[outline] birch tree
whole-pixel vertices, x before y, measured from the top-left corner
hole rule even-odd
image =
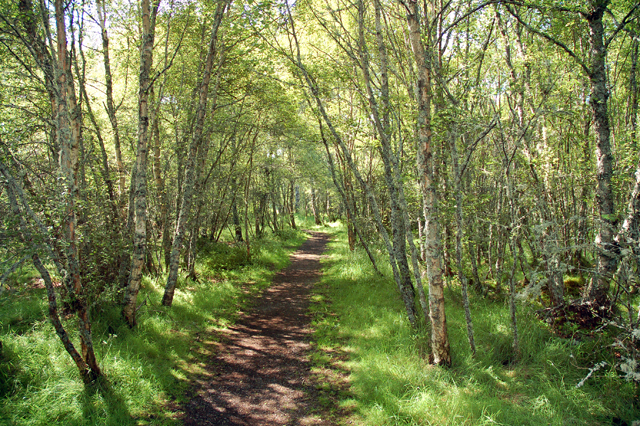
[[[166,306],[171,306],[177,281],[179,266],[179,258],[186,225],[190,212],[195,184],[197,178],[196,169],[196,160],[204,142],[203,137],[203,130],[209,96],[209,86],[211,79],[213,67],[217,53],[218,31],[226,10],[228,2],[224,0],[217,3],[213,20],[209,46],[201,81],[198,91],[198,104],[196,112],[196,120],[190,144],[185,170],[180,207],[171,249],[169,272],[162,302]]]
[[[62,241],[57,240],[35,214],[29,205],[27,198],[7,167],[2,165],[2,173],[7,183],[13,213],[23,216],[20,220],[23,238],[29,240],[30,231],[26,228],[26,217],[34,222],[40,235],[46,242],[46,253],[54,263],[63,283],[66,293],[66,303],[77,316],[80,345],[80,351],[75,350],[57,316],[57,297],[52,287],[50,273],[38,256],[32,256],[33,263],[48,287],[50,318],[67,351],[73,358],[85,383],[89,383],[99,377],[102,373],[95,356],[86,291],[81,272],[79,247],[80,239],[77,232],[79,207],[78,203],[80,181],[81,111],[77,102],[67,38],[67,10],[62,0],[56,0],[53,4],[55,30],[50,29],[49,10],[43,2],[36,6],[29,0],[18,3],[18,20],[12,22],[6,14],[0,15],[8,33],[20,41],[32,56],[43,76],[42,82],[49,96],[52,109],[55,143],[59,156],[58,170],[60,185],[58,189],[63,195],[60,201],[60,209],[63,213],[60,226]]]
[[[142,38],[140,50],[140,64],[138,102],[138,138],[135,167],[132,181],[133,203],[129,208],[134,211],[135,217],[131,268],[129,280],[125,293],[122,315],[131,328],[136,325],[137,297],[141,283],[147,245],[147,157],[149,146],[149,102],[153,81],[150,75],[153,63],[153,51],[155,36],[155,26],[160,0],[152,4],[150,0],[141,0],[142,26]]]

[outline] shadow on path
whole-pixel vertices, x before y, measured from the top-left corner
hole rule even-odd
[[[222,336],[222,341],[216,344],[215,355],[207,369],[211,376],[196,378],[196,395],[185,407],[184,425],[328,425],[327,421],[317,416],[317,404],[314,397],[315,389],[310,379],[310,364],[308,358],[311,334],[307,313],[310,291],[315,281],[321,276],[319,260],[329,238],[326,234],[311,232],[311,236],[291,258],[291,265],[276,275],[270,288],[266,289],[253,308]]]

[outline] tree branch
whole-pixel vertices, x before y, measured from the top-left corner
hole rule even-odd
[[[587,75],[591,75],[591,70],[583,60],[567,46],[563,43],[550,35],[542,31],[538,30],[534,28],[522,19],[518,13],[510,7],[507,3],[513,4],[516,2],[503,2],[507,10],[511,15],[515,17],[518,22],[522,25],[529,31],[549,41],[562,49],[573,58],[576,63],[582,68]],[[566,11],[574,12],[576,11],[567,10]]]
[[[640,2],[636,2],[636,3],[627,14],[623,19],[617,26],[613,33],[607,39],[604,44],[606,49],[613,40],[617,35],[635,16],[633,16],[636,11],[640,6]]]

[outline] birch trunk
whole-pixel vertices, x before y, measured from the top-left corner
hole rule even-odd
[[[407,238],[404,212],[401,203],[401,183],[397,178],[395,161],[390,142],[389,115],[390,108],[386,49],[384,44],[380,19],[381,9],[380,1],[375,0],[374,4],[376,17],[376,38],[378,46],[380,90],[380,107],[373,91],[370,76],[369,54],[366,48],[364,33],[364,24],[365,13],[363,0],[358,2],[359,16],[359,54],[371,113],[380,144],[380,152],[383,160],[385,181],[386,181],[391,209],[391,215],[393,258],[397,265],[399,274],[398,286],[411,324],[416,325],[414,303],[415,295],[406,253],[407,251],[406,244]]]
[[[89,383],[96,379],[100,373],[90,368],[84,358],[78,351],[72,342],[70,337],[61,320],[58,310],[57,297],[53,283],[48,269],[45,267],[37,253],[33,253],[31,256],[34,266],[41,276],[45,285],[47,293],[49,318],[66,351],[70,355],[79,371],[82,379],[85,383]],[[5,184],[7,195],[12,213],[19,219],[21,239],[27,244],[34,241],[33,236],[29,230],[25,217],[19,206],[18,197],[16,193],[18,189],[16,181],[11,175],[8,168],[0,161],[0,172],[5,179]],[[47,250],[51,253],[51,249]]]
[[[591,12],[585,16],[590,30],[589,40],[591,61],[589,76],[591,91],[589,103],[592,109],[593,121],[596,139],[596,174],[597,178],[596,201],[600,221],[595,243],[597,248],[597,268],[596,275],[585,289],[585,297],[601,305],[609,303],[609,283],[616,268],[618,250],[614,240],[614,230],[616,223],[612,185],[613,163],[610,141],[610,125],[608,111],[608,104],[609,92],[607,87],[606,64],[607,49],[604,43],[604,34],[603,17],[610,0],[596,0],[591,2]]]
[[[294,196],[295,184],[294,180],[290,180],[289,185],[288,198],[289,196],[289,213],[290,225],[292,229],[296,230],[297,228],[296,222],[295,219],[295,201]]]
[[[91,370],[81,355],[74,346],[68,333],[62,324],[58,310],[56,292],[49,272],[40,259],[37,253],[31,255],[34,266],[41,276],[45,285],[47,293],[49,318],[55,330],[63,345],[75,363],[82,377],[84,382],[90,382],[96,377],[92,377]],[[19,219],[21,238],[26,244],[33,241],[33,237],[29,229],[24,216],[18,204],[17,198],[12,187],[8,182],[11,181],[15,186],[15,180],[7,174],[8,169],[1,163],[0,168],[6,181],[6,190],[12,212]]]
[[[547,287],[552,307],[564,305],[564,285],[560,268],[560,261],[558,257],[560,251],[558,234],[549,208],[547,195],[548,191],[545,182],[539,179],[535,163],[529,160],[529,170],[537,189],[534,196],[540,217],[542,232],[541,239],[542,251],[547,271]],[[511,45],[505,25],[499,12],[496,7],[496,16],[499,28],[505,43],[505,61],[510,74],[511,84],[515,89],[517,97],[515,104],[516,115],[515,120],[518,125],[518,139],[514,142],[516,147],[524,140],[524,158],[529,159],[533,158],[529,148],[530,142],[529,128],[530,123],[526,116],[524,105],[525,95],[525,90],[529,90],[529,75],[518,76],[513,64],[511,52]],[[519,56],[525,57],[524,47],[519,37],[517,43]],[[520,80],[524,79],[524,83]]]
[[[217,51],[218,30],[226,9],[227,1],[219,1],[216,8],[207,57],[199,90],[198,103],[195,126],[191,140],[185,171],[185,177],[183,181],[182,197],[170,255],[169,273],[162,301],[163,306],[171,306],[177,281],[179,266],[180,251],[185,230],[185,225],[189,216],[191,207],[196,178],[195,173],[195,164],[198,153],[203,143],[203,131],[209,93],[209,85],[211,78],[212,70]]]
[[[398,286],[399,290],[402,295],[401,280],[394,254],[394,250],[387,231],[382,221],[378,204],[375,196],[369,184],[365,181],[356,165],[350,152],[343,139],[334,126],[333,121],[329,116],[319,94],[318,86],[302,62],[298,39],[293,23],[293,19],[290,19],[291,27],[291,34],[293,45],[295,49],[294,57],[290,58],[301,73],[303,79],[310,91],[321,118],[327,125],[333,138],[340,148],[349,167],[358,181],[370,203],[370,207],[387,251],[395,282]],[[412,303],[410,308],[405,302],[408,318],[412,326],[416,324],[415,311]],[[291,18],[290,10],[288,9],[289,17]]]
[[[314,183],[312,180],[311,189],[311,207],[314,218],[314,222],[317,226],[322,224],[319,213],[318,208],[317,201],[317,197]]]
[[[340,186],[338,178],[336,176],[335,168],[332,156],[329,150],[329,147],[323,132],[321,121],[320,123],[321,137],[326,151],[332,177],[334,183],[345,204],[348,216],[354,217],[355,213],[352,209],[352,205],[348,204],[348,198],[344,189]],[[379,270],[376,262],[365,240],[360,233],[359,230],[354,221],[352,224],[354,233],[358,236],[363,247],[376,273],[381,276],[383,275]]]
[[[64,195],[64,217],[62,223],[64,238],[62,246],[49,237],[49,252],[58,270],[71,301],[71,306],[78,319],[78,327],[81,349],[81,357],[86,366],[77,364],[84,382],[91,382],[102,374],[95,357],[88,308],[85,297],[80,268],[79,239],[77,228],[79,185],[79,164],[81,148],[81,112],[76,100],[67,43],[65,8],[62,0],[54,1],[56,47],[49,31],[50,22],[47,9],[39,11],[46,29],[47,40],[42,39],[37,30],[37,20],[31,0],[26,0],[19,3],[22,24],[26,33],[26,39],[19,35],[43,72],[45,87],[49,93],[54,115],[55,143],[59,151],[59,164],[62,186],[61,191]],[[42,235],[46,238],[50,233],[30,209],[19,187],[14,180],[10,190],[19,198],[31,218],[37,223]],[[41,261],[34,259],[34,264],[43,276],[43,280],[48,279],[48,273],[41,267]],[[2,166],[2,174],[10,180],[9,170]],[[63,336],[59,335],[68,350],[69,348]],[[76,359],[74,352],[69,354]]]
[[[79,240],[77,233],[77,208],[76,200],[79,194],[78,178],[80,154],[80,127],[81,115],[76,100],[67,48],[66,27],[64,5],[62,0],[56,0],[55,7],[57,46],[57,65],[56,69],[59,97],[57,101],[57,131],[60,149],[60,170],[65,178],[66,192],[66,216],[64,225],[66,241],[66,270],[62,272],[63,281],[75,300],[75,307],[78,321],[82,356],[87,364],[89,372],[83,373],[92,380],[102,375],[94,353],[89,315],[80,273]]]
[[[138,100],[138,138],[135,168],[135,178],[132,189],[134,197],[134,233],[130,275],[124,298],[122,316],[131,328],[136,325],[137,297],[139,291],[145,259],[147,240],[147,204],[146,200],[147,192],[147,160],[149,133],[149,100],[152,82],[150,77],[150,73],[153,61],[153,50],[155,34],[155,27],[156,17],[160,0],[156,4],[152,5],[149,0],[141,0],[142,12],[142,39],[140,51],[139,91]]]
[[[455,236],[456,250],[456,264],[459,280],[461,285],[467,330],[468,341],[473,355],[475,356],[476,352],[475,340],[468,293],[468,282],[462,266],[462,235],[464,226],[462,204],[462,192],[461,183],[462,177],[460,169],[456,142],[455,136],[451,136],[449,141],[450,145],[450,153],[452,161],[452,167],[454,183],[454,193],[456,205],[456,232]]]
[[[441,249],[437,207],[437,194],[433,155],[431,127],[431,73],[425,47],[422,41],[417,1],[411,0],[406,2],[407,8],[407,20],[409,28],[409,36],[417,67],[418,131],[417,166],[423,200],[423,206],[425,221],[425,252],[429,290],[429,315],[432,329],[431,336],[432,362],[437,365],[451,365],[451,358],[444,302],[443,273],[441,263]]]
[[[120,194],[124,194],[125,190],[125,176],[121,148],[121,144],[119,128],[113,96],[113,81],[109,49],[109,40],[106,23],[106,0],[96,0],[96,7],[101,34],[103,50],[103,60],[105,76],[106,100],[106,108],[113,132],[113,138],[116,157],[116,163],[118,170],[118,178]]]

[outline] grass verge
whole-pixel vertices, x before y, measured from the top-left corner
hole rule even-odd
[[[223,243],[208,243],[201,251],[203,260],[197,266],[198,282],[180,280],[171,309],[161,305],[165,277],[145,277],[139,299],[138,326],[132,331],[120,319],[120,307],[112,303],[98,303],[92,311],[94,343],[98,361],[106,376],[93,386],[84,386],[73,363],[55,334],[46,316],[46,297],[44,291],[25,284],[0,296],[0,425],[162,425],[178,424],[178,407],[190,385],[190,378],[202,373],[207,347],[204,343],[215,330],[234,322],[240,312],[248,306],[257,293],[268,286],[274,273],[288,264],[288,257],[307,237],[300,231],[284,231],[263,240],[252,242],[252,261],[247,263],[245,248]],[[66,322],[70,332],[74,331],[73,318]]]
[[[338,232],[330,244],[329,257],[325,260],[323,277],[316,287],[313,306],[316,349],[313,359],[316,373],[325,377],[323,384],[318,385],[327,406],[335,407],[336,413],[348,413],[340,424],[388,425],[624,425],[640,419],[636,385],[624,381],[615,367],[615,351],[605,350],[611,342],[603,334],[572,339],[556,336],[524,306],[519,306],[518,318],[522,357],[513,363],[508,305],[472,296],[471,304],[478,354],[472,358],[467,341],[464,314],[458,287],[452,286],[446,290],[446,309],[453,359],[453,368],[434,367],[428,364],[428,338],[425,330],[414,331],[409,326],[392,278],[380,278],[374,274],[365,254],[361,251],[349,252],[343,232]],[[596,372],[580,388],[576,386],[603,355],[608,366]],[[381,266],[385,259],[379,255]]]

